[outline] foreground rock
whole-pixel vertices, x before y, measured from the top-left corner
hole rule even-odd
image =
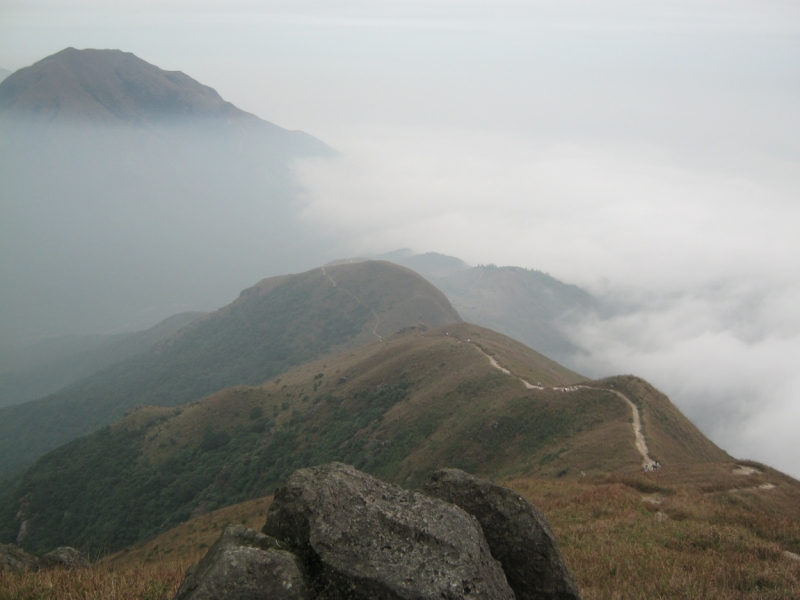
[[[331,463],[320,467],[298,470],[276,493],[263,532],[286,542],[305,565],[314,591],[320,598],[361,600],[448,599],[510,600],[514,597],[499,563],[492,557],[479,525],[473,517],[454,505],[382,482],[347,465]]]
[[[459,506],[478,520],[494,557],[501,562],[508,581],[518,600],[542,600],[546,599],[579,600],[580,596],[575,580],[564,563],[553,535],[543,514],[527,500],[514,491],[474,477],[458,469],[445,469],[435,472],[425,488],[426,493]]]
[[[38,570],[39,566],[38,559],[34,556],[26,552],[17,546],[12,544],[0,545],[0,570],[6,572],[20,573],[21,572]]]
[[[175,596],[175,600],[308,600],[310,596],[296,558],[293,554],[287,552],[277,540],[242,526],[229,526],[203,559],[187,576]]]
[[[51,551],[40,558],[40,565],[43,567],[57,567],[71,569],[87,567],[90,563],[85,556],[78,550],[72,547],[64,546]]]

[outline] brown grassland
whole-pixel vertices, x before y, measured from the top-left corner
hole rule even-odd
[[[673,472],[668,469],[646,475],[548,479],[518,478],[503,482],[533,501],[548,517],[567,562],[577,578],[585,600],[642,599],[779,599],[800,598],[800,522],[797,512],[800,488],[795,480],[753,463],[719,463]],[[0,600],[100,599],[111,600],[165,600],[174,596],[185,569],[199,560],[227,523],[240,523],[259,529],[263,523],[271,498],[262,498],[198,516],[146,543],[108,557],[86,569],[73,571],[53,570],[17,575],[0,573]],[[741,466],[756,468],[749,475]]]

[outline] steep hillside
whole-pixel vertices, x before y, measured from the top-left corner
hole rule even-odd
[[[434,327],[461,319],[441,293],[412,271],[389,263],[374,262],[317,269],[301,274],[269,278],[244,291],[235,302],[200,319],[142,353],[125,360],[48,397],[0,410],[0,472],[16,469],[76,437],[87,434],[122,417],[125,412],[141,404],[173,406],[200,399],[213,392],[235,384],[256,385],[296,365],[313,360],[325,354],[377,340],[404,327],[425,324]]]
[[[292,166],[297,159],[334,157],[335,151],[306,133],[287,130],[234,107],[211,88],[178,71],[167,71],[120,50],[78,50],[69,48],[17,71],[0,83],[0,213],[0,339],[9,340],[149,327],[176,311],[176,306],[206,311],[229,303],[238,291],[265,275],[305,270],[326,260],[329,243],[321,232],[307,230],[299,220]]]
[[[81,336],[67,336],[41,342],[15,352],[9,351],[5,361],[7,365],[14,367],[0,371],[0,408],[42,397],[57,391],[104,368],[140,353],[203,315],[199,313],[186,312],[175,315],[144,331],[123,333],[113,335]]]
[[[707,463],[730,458],[707,440],[686,438],[695,430],[666,399],[644,383],[626,378],[592,383],[503,335],[463,322],[426,331],[414,329],[295,368],[262,385],[229,388],[191,405],[173,409],[152,407],[136,410],[118,424],[51,452],[28,471],[2,508],[3,538],[19,538],[23,546],[37,551],[68,543],[96,552],[121,548],[203,512],[265,494],[298,467],[336,460],[346,462],[391,481],[415,487],[436,467],[455,466],[486,477],[632,477],[640,473],[643,461],[632,426],[632,408],[617,388],[634,385],[646,440],[662,440],[657,457],[665,471],[686,463]],[[677,452],[664,440],[673,435],[681,436]]]

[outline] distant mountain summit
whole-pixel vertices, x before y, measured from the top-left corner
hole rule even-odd
[[[243,287],[266,276],[302,271],[325,262],[330,243],[321,232],[309,232],[300,221],[292,165],[297,159],[334,157],[336,151],[305,132],[287,130],[237,108],[213,89],[180,72],[165,70],[120,50],[80,50],[69,48],[13,73],[0,83],[0,215],[0,276],[0,337],[2,341],[58,335],[144,329],[177,312],[188,310],[212,310],[229,302]]]
[[[26,123],[73,125],[140,125],[213,124],[237,128],[255,128],[258,132],[280,137],[294,145],[293,151],[303,154],[334,154],[329,147],[305,133],[286,130],[244,111],[224,100],[216,90],[197,81],[180,71],[166,71],[139,58],[132,53],[109,49],[76,49],[70,47],[8,75],[0,84],[0,121],[20,121]]]
[[[242,118],[256,118],[222,99],[215,90],[178,71],[165,71],[129,53],[118,50],[107,50],[67,48],[11,75],[0,88],[0,116],[35,117],[51,120],[56,119],[84,118],[112,123],[119,122],[136,123],[157,121],[172,117]]]

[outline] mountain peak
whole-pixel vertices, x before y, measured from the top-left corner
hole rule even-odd
[[[138,124],[191,117],[200,117],[222,119],[253,117],[226,101],[213,89],[198,82],[180,71],[165,71],[139,58],[131,53],[110,49],[76,49],[70,47],[17,71],[0,83],[0,116],[44,119],[50,121],[70,120]]]

